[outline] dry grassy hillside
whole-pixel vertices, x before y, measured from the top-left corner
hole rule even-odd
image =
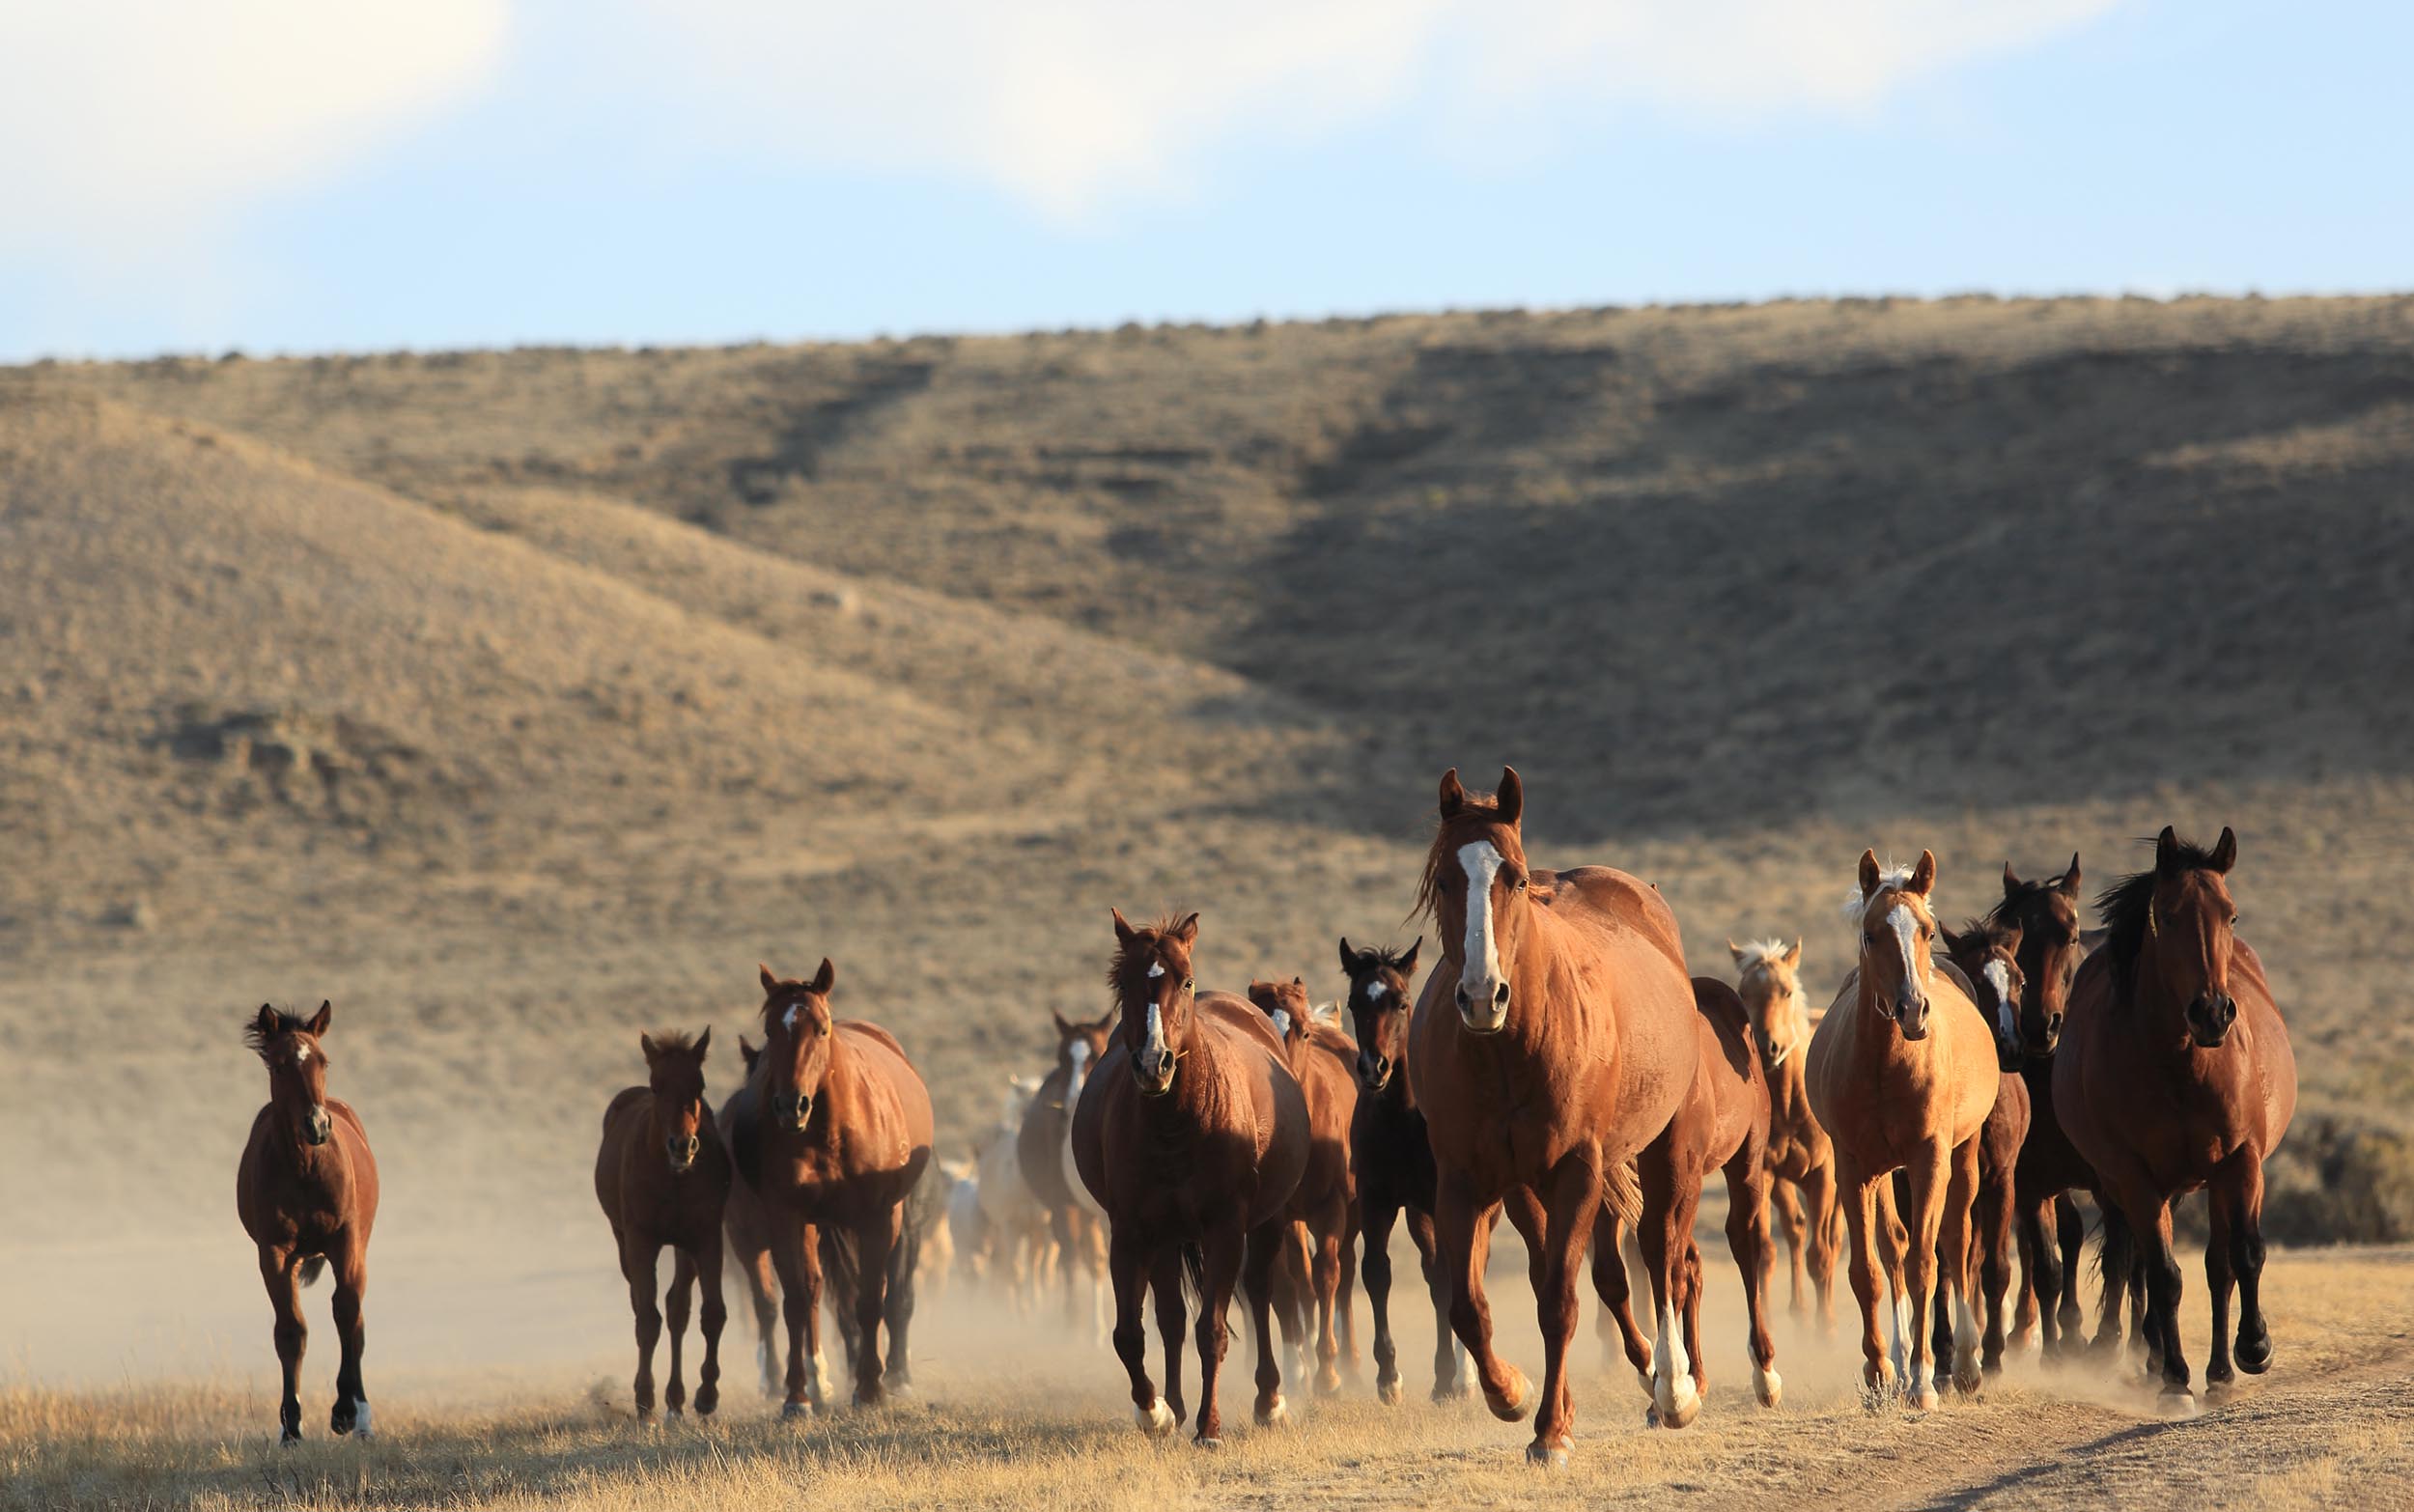
[[[1816,978],[1841,972],[1830,906],[1861,847],[1939,853],[1949,911],[1983,908],[2005,857],[2031,872],[2079,852],[2107,882],[2159,825],[2241,834],[2237,892],[2298,1033],[2309,1097],[2277,1181],[2300,1229],[2375,1235],[2414,1222],[2401,1170],[2414,1049],[2396,988],[2414,971],[2414,300],[1799,304],[671,351],[557,351],[35,367],[0,373],[0,1043],[22,1093],[0,1104],[0,1141],[53,1153],[7,1177],[10,1262],[45,1275],[194,1240],[242,1255],[223,1191],[260,1080],[235,1042],[239,1011],[265,997],[337,1000],[340,1080],[381,1141],[396,1246],[475,1230],[585,1276],[592,1122],[650,1021],[745,1024],[753,966],[838,958],[846,1004],[895,1026],[931,1076],[951,1142],[988,1119],[996,1077],[1034,1055],[1050,1007],[1092,1008],[1109,904],[1203,908],[1207,979],[1295,969],[1331,992],[1333,935],[1400,936],[1436,775],[1522,768],[1538,859],[1626,864],[1668,891],[1699,969],[1726,969],[1722,935],[1807,933]],[[39,1321],[0,1315],[0,1347],[62,1348]]]

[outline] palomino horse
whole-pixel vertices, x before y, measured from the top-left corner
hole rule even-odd
[[[1095,1022],[1070,1021],[1051,1010],[1057,1043],[1057,1062],[1025,1108],[1016,1147],[1024,1180],[1045,1210],[1065,1283],[1065,1315],[1068,1323],[1079,1322],[1081,1274],[1085,1272],[1089,1282],[1089,1328],[1094,1337],[1106,1329],[1107,1286],[1105,1216],[1074,1169],[1070,1141],[1072,1113],[1108,1045],[1116,1021],[1112,1010]]]
[[[1698,1017],[1675,920],[1656,890],[1621,872],[1594,866],[1559,873],[1529,869],[1522,842],[1522,781],[1506,769],[1496,798],[1469,794],[1452,769],[1439,785],[1440,825],[1425,863],[1418,903],[1431,911],[1445,947],[1411,1022],[1409,1072],[1425,1117],[1437,1168],[1436,1237],[1450,1284],[1452,1329],[1469,1350],[1489,1409],[1505,1421],[1536,1414],[1529,1458],[1542,1465],[1563,1464],[1572,1434],[1566,1354],[1576,1327],[1580,1272],[1605,1189],[1621,1220],[1641,1215],[1641,1243],[1658,1314],[1655,1398],[1661,1423],[1682,1427],[1700,1405],[1676,1316],[1700,1178],[1667,1135],[1694,1082],[1699,1054]],[[1493,1222],[1503,1204],[1527,1241],[1546,1355],[1540,1389],[1494,1352],[1483,1282]]]
[[[1978,1184],[1972,1223],[1977,1265],[1974,1285],[1985,1300],[1980,1362],[1983,1375],[1999,1375],[2006,1337],[2004,1302],[2010,1283],[2016,1240],[2015,1188],[2018,1158],[2032,1124],[2032,1101],[2021,1072],[2025,1057],[2019,1022],[2023,976],[2016,957],[2023,934],[2017,925],[1989,924],[1981,920],[1967,923],[1963,932],[1942,931],[1950,963],[1957,968],[1978,1009],[1995,1030],[1999,1071],[1997,1098],[1980,1134]],[[1946,1327],[1941,1299],[1934,1330],[1940,1361],[1956,1343]]]
[[[883,1401],[884,1373],[878,1341],[883,1322],[890,1333],[885,1372],[905,1386],[917,1239],[909,1229],[907,1206],[932,1157],[933,1116],[925,1086],[891,1035],[868,1022],[834,1020],[829,1004],[835,969],[827,958],[811,981],[782,979],[761,966],[766,1047],[747,1082],[723,1110],[724,1129],[741,1176],[758,1197],[780,1287],[789,1346],[783,1416],[828,1409],[829,1386],[820,1346],[819,1311],[826,1257],[839,1262],[839,1278],[853,1277],[855,1401],[863,1407]]]
[[[2238,849],[2229,827],[2209,851],[2182,841],[2167,826],[2158,837],[2154,867],[2119,882],[2098,899],[2108,941],[2080,969],[2054,1079],[2054,1102],[2065,1131],[2101,1178],[2106,1198],[2105,1270],[2117,1274],[2129,1246],[2143,1242],[2147,1301],[2145,1328],[2150,1364],[2159,1364],[2166,1401],[2182,1412],[2192,1406],[2191,1378],[2178,1332],[2179,1267],[2174,1252],[2170,1205],[2176,1195],[2206,1189],[2210,1227],[2205,1259],[2213,1336],[2205,1375],[2208,1390],[2226,1387],[2233,1379],[2228,1329],[2232,1282],[2241,1295],[2234,1364],[2252,1375],[2268,1369],[2273,1350],[2261,1304],[2263,1163],[2290,1124],[2297,1094],[2290,1040],[2255,950],[2233,933],[2238,917],[2226,883]]]
[[[1895,1354],[1909,1352],[1908,1379],[1901,1384],[1919,1409],[1937,1405],[1926,1316],[1941,1272],[1953,1318],[1955,1384],[1973,1391],[1979,1382],[1977,1331],[1967,1297],[1970,1215],[1977,1189],[1979,1135],[1996,1101],[2001,1078],[1992,1031],[1965,992],[1930,959],[1937,929],[1928,900],[1937,874],[1933,854],[1924,851],[1913,869],[1882,870],[1873,853],[1864,852],[1849,912],[1859,934],[1859,960],[1813,1036],[1807,1066],[1811,1107],[1836,1146],[1839,1187],[1851,1239],[1849,1275],[1862,1312],[1866,1383],[1876,1391],[1892,1389],[1902,1365],[1889,1358],[1877,1325],[1880,1266],[1894,1298]],[[1889,1172],[1908,1171],[1907,1236],[1897,1227]]]
[[[1286,982],[1252,981],[1247,990],[1249,1002],[1266,1014],[1285,1047],[1286,1063],[1300,1084],[1309,1115],[1309,1160],[1292,1198],[1295,1243],[1306,1249],[1306,1297],[1313,1302],[1318,1395],[1333,1395],[1341,1386],[1336,1315],[1345,1321],[1351,1301],[1347,1283],[1357,1200],[1350,1159],[1350,1135],[1359,1096],[1352,1071],[1359,1049],[1339,1029],[1318,1022],[1303,979],[1295,977]]]
[[[1403,952],[1353,948],[1345,937],[1339,940],[1341,967],[1350,984],[1347,1007],[1357,1032],[1360,1093],[1351,1131],[1351,1164],[1358,1187],[1362,1227],[1362,1274],[1374,1320],[1378,1395],[1386,1404],[1397,1405],[1403,1393],[1388,1313],[1392,1272],[1389,1248],[1392,1224],[1404,1214],[1436,1316],[1433,1401],[1467,1395],[1469,1385],[1459,1367],[1450,1326],[1448,1284],[1437,1259],[1433,1223],[1436,1175],[1425,1121],[1407,1070],[1413,980],[1422,937]]]
[[[1218,1379],[1228,1342],[1227,1316],[1236,1280],[1246,1280],[1257,1349],[1255,1420],[1267,1426],[1287,1418],[1270,1329],[1272,1272],[1284,1239],[1292,1197],[1309,1161],[1307,1106],[1268,1019],[1239,996],[1195,991],[1192,966],[1198,915],[1137,929],[1114,911],[1118,947],[1109,973],[1121,1023],[1074,1111],[1073,1137],[1080,1178],[1109,1216],[1109,1264],[1116,1307],[1112,1343],[1128,1372],[1137,1423],[1150,1436],[1169,1435],[1185,1418],[1179,1373],[1187,1281],[1197,1293],[1201,1398],[1194,1442],[1207,1448],[1221,1443]],[[1161,1396],[1146,1373],[1142,1297],[1152,1288],[1165,1356],[1165,1394]]]
[[[1815,1294],[1819,1323],[1832,1332],[1835,1321],[1835,1270],[1843,1247],[1844,1220],[1837,1196],[1834,1147],[1810,1109],[1801,1051],[1808,1046],[1816,1020],[1807,1007],[1799,976],[1803,943],[1767,939],[1727,946],[1739,969],[1738,993],[1751,1018],[1773,1109],[1766,1156],[1772,1180],[1770,1198],[1789,1249],[1791,1272],[1790,1310],[1797,1317],[1806,1316],[1805,1266]]]
[[[268,1070],[270,1101],[258,1112],[239,1166],[237,1202],[239,1219],[257,1246],[260,1271],[275,1313],[273,1336],[282,1370],[281,1442],[301,1439],[298,1378],[307,1337],[297,1293],[332,1262],[335,1271],[334,1314],[342,1348],[329,1430],[338,1435],[371,1432],[371,1412],[361,1378],[366,1255],[379,1202],[379,1172],[360,1120],[349,1105],[325,1097],[328,1063],[323,1042],[331,1022],[331,1004],[324,1000],[309,1021],[264,1004],[244,1034]]]
[[[638,1363],[632,1394],[640,1422],[654,1419],[653,1354],[665,1318],[654,1300],[660,1252],[667,1245],[676,1252],[668,1296],[669,1381],[664,1398],[670,1416],[679,1417],[687,1401],[681,1362],[692,1287],[701,1278],[703,1357],[695,1401],[699,1415],[710,1415],[718,1404],[718,1345],[726,1314],[722,1288],[724,1211],[732,1182],[732,1164],[706,1106],[703,1067],[711,1036],[710,1028],[692,1040],[678,1032],[640,1035],[650,1081],[618,1092],[605,1111],[595,1171],[595,1190],[611,1229],[636,1322]]]

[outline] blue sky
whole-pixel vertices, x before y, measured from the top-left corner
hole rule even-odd
[[[0,360],[242,349],[255,353],[554,343],[671,344],[1522,304],[1552,306],[1840,294],[2403,290],[2414,238],[2414,7],[2210,0],[1247,0],[1181,7],[1124,0],[890,0],[880,8],[754,0],[93,0],[0,11]]]

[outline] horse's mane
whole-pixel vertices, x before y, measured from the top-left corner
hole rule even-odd
[[[274,1029],[265,1030],[256,1015],[243,1028],[243,1038],[248,1047],[265,1058],[275,1041],[288,1033],[307,1032],[307,1021],[297,1014],[284,1010],[276,1010]]]
[[[1872,893],[1863,891],[1857,878],[1842,903],[1840,911],[1848,929],[1858,935],[1864,911]],[[1906,886],[1915,870],[1915,866],[1907,863],[1897,863],[1890,859],[1881,863],[1876,891]]]
[[[1115,1009],[1120,1010],[1123,989],[1153,958],[1145,946],[1156,938],[1170,934],[1181,917],[1168,911],[1148,924],[1135,927],[1129,939],[1119,938],[1117,948],[1108,967],[1107,978]]]
[[[2017,920],[1999,920],[1994,910],[1985,915],[1965,920],[1960,933],[1964,937],[1975,934],[1981,936],[1988,945],[2008,947]]]
[[[2152,898],[2160,869],[2159,864],[2121,878],[2100,893],[2095,903],[2099,918],[2108,932],[2104,947],[2111,955],[2117,982],[2126,991],[2151,917]],[[2175,838],[2173,854],[2174,870],[2184,871],[2210,868],[2213,859],[2210,851],[2190,841]],[[2147,840],[2147,844],[2159,846],[2159,840]]]
[[[1384,946],[1370,947],[1369,953],[1374,956],[1381,966],[1405,974],[1410,954],[1409,950]]]
[[[2062,879],[2058,876],[2039,878],[2019,882],[2017,893],[2008,894],[1978,921],[1991,931],[1996,927],[2022,923],[2021,912],[2031,903],[2040,896],[2058,890]]]
[[[658,1029],[648,1035],[658,1053],[685,1052],[691,1053],[694,1049],[693,1036],[687,1031],[678,1029]]]
[[[1768,968],[1781,962],[1792,947],[1789,942],[1773,938],[1747,941],[1740,948],[1740,973],[1747,975],[1755,968]]]
[[[1500,806],[1497,795],[1470,792],[1466,794],[1460,812],[1439,823],[1423,866],[1410,918],[1421,915],[1438,918],[1438,880],[1446,854],[1443,839],[1453,824],[1470,816],[1496,815]]]

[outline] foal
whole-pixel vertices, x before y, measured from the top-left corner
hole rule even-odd
[[[660,1250],[667,1245],[676,1252],[668,1301],[670,1377],[665,1398],[670,1416],[679,1417],[686,1402],[681,1361],[692,1285],[701,1278],[704,1355],[695,1400],[697,1414],[709,1416],[717,1406],[718,1342],[726,1315],[722,1286],[722,1224],[732,1180],[731,1163],[706,1106],[703,1066],[711,1036],[710,1028],[692,1040],[679,1032],[640,1035],[649,1074],[648,1085],[628,1087],[614,1097],[604,1115],[595,1172],[596,1193],[612,1229],[617,1254],[635,1315],[638,1365],[633,1390],[638,1421],[654,1419],[653,1351],[665,1320],[654,1302]]]
[[[1791,1260],[1791,1313],[1806,1316],[1804,1287],[1806,1265],[1815,1293],[1819,1323],[1831,1333],[1835,1325],[1834,1272],[1843,1246],[1844,1219],[1837,1198],[1834,1146],[1810,1109],[1802,1055],[1815,1022],[1803,997],[1799,974],[1803,944],[1764,938],[1739,946],[1726,942],[1739,970],[1738,992],[1750,1016],[1773,1109],[1767,1152],[1772,1205],[1785,1235]]]
[[[1094,1341],[1104,1331],[1107,1303],[1106,1217],[1075,1172],[1070,1142],[1073,1113],[1109,1045],[1116,1017],[1111,1010],[1097,1021],[1071,1021],[1052,1009],[1052,1019],[1057,1038],[1057,1062],[1025,1107],[1015,1148],[1025,1183],[1044,1210],[1065,1282],[1065,1317],[1068,1325],[1080,1322],[1081,1273],[1086,1271],[1089,1283],[1089,1328]]]
[[[2004,1302],[2010,1282],[2016,1237],[2016,1169],[2033,1122],[2031,1096],[2022,1075],[2024,1056],[2019,1022],[2023,978],[2017,956],[2023,934],[2018,926],[1971,921],[1958,936],[1948,928],[1941,933],[1951,961],[1974,994],[1974,1001],[1995,1030],[2000,1071],[1996,1100],[1980,1134],[1978,1184],[1973,1222],[1979,1284],[1986,1301],[1980,1363],[1984,1375],[2000,1374],[2005,1339]],[[1937,1330],[1941,1360],[1949,1344],[1940,1302]]]
[[[1350,1138],[1359,1094],[1352,1073],[1358,1047],[1337,1029],[1317,1022],[1304,981],[1296,976],[1287,982],[1251,981],[1247,992],[1249,1001],[1268,1016],[1284,1046],[1286,1061],[1305,1099],[1309,1123],[1309,1159],[1292,1200],[1291,1215],[1310,1255],[1307,1279],[1315,1309],[1318,1395],[1333,1395],[1340,1386],[1335,1318],[1350,1306],[1345,1277],[1355,1231],[1352,1219],[1357,1200],[1350,1158]],[[1285,1317],[1286,1336],[1294,1327]]]
[[[238,1169],[238,1216],[257,1247],[260,1271],[275,1313],[274,1340],[282,1370],[281,1442],[301,1439],[298,1376],[307,1337],[297,1292],[332,1262],[335,1271],[334,1316],[341,1342],[336,1396],[328,1423],[333,1434],[371,1434],[371,1412],[361,1378],[366,1254],[379,1202],[379,1174],[361,1122],[351,1106],[324,1095],[329,1066],[323,1042],[331,1023],[331,1004],[324,1000],[309,1021],[264,1004],[245,1031],[246,1042],[268,1067],[270,1101],[258,1112]]]

